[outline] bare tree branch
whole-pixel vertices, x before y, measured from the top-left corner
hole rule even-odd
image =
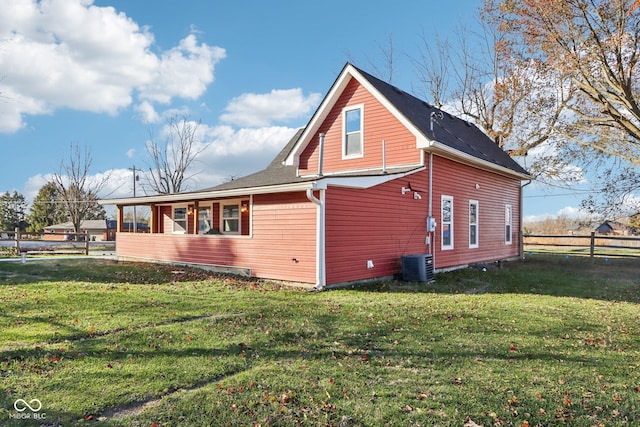
[[[53,174],[52,180],[56,187],[62,205],[74,227],[75,232],[80,232],[81,221],[89,219],[104,219],[105,215],[103,208],[97,204],[98,194],[108,181],[109,176],[105,175],[99,180],[91,179],[89,174],[92,164],[92,158],[88,148],[81,149],[78,145],[70,144],[69,158],[61,161],[58,171]]]
[[[198,139],[198,131],[201,121],[194,122],[187,116],[174,116],[169,119],[165,131],[166,135],[163,142],[159,142],[153,131],[149,129],[149,140],[146,146],[147,153],[149,157],[149,170],[147,174],[147,182],[152,191],[161,194],[172,194],[185,190],[189,181],[197,173],[192,171],[192,167],[198,156],[207,148],[208,144],[203,144]]]

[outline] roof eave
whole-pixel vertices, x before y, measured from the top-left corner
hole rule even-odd
[[[105,205],[137,206],[146,205],[186,202],[196,200],[216,199],[241,196],[261,194],[289,192],[294,191],[300,191],[317,188],[316,180],[303,182],[265,186],[240,188],[225,190],[217,190],[150,196],[98,200],[98,204]]]
[[[418,138],[416,147],[449,159],[478,167],[478,168],[521,180],[530,180],[534,178],[527,173],[522,173],[512,169],[476,157],[450,147],[437,141],[424,138]]]

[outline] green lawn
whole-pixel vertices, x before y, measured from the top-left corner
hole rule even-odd
[[[461,426],[473,423],[484,426],[613,425],[639,425],[640,417],[640,261],[535,255],[524,262],[507,263],[500,268],[470,269],[438,275],[435,284],[378,283],[359,288],[315,293],[251,280],[209,275],[199,271],[165,266],[76,260],[0,264],[0,426],[104,425],[111,426],[209,426],[214,425],[271,426],[305,425],[316,426]],[[36,398],[43,408],[32,412],[18,398],[37,407]]]

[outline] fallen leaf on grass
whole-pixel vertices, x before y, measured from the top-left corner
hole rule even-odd
[[[464,427],[483,427],[482,425],[477,423],[469,417],[467,417],[465,421]]]

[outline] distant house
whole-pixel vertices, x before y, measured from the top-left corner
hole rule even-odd
[[[595,228],[595,233],[603,235],[612,235],[627,236],[631,234],[631,228],[626,225],[619,222],[613,221],[606,221],[601,224]]]
[[[79,233],[87,233],[89,241],[104,241],[109,240],[108,225],[108,221],[104,220],[83,220],[81,223]],[[45,236],[45,240],[76,240],[77,238],[74,231],[74,225],[70,222],[63,223],[50,226],[44,228]]]
[[[477,263],[516,258],[521,255],[522,181],[530,179],[529,174],[474,125],[451,115],[347,63],[305,129],[299,130],[265,170],[207,189],[176,194],[104,200],[99,203],[117,206],[119,222],[116,249],[118,258],[200,265],[243,273],[256,277],[306,283],[320,287],[398,275],[403,255],[429,254],[436,271]],[[125,233],[123,217],[126,206],[148,206],[150,210],[150,233]]]

